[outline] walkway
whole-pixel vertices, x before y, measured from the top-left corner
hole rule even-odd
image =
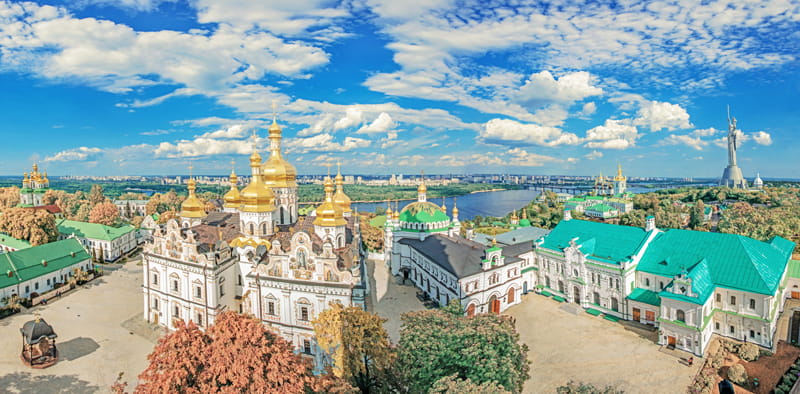
[[[389,270],[382,261],[367,260],[367,267],[370,280],[370,287],[372,291],[367,302],[367,309],[389,320],[384,325],[391,340],[395,345],[399,340],[399,331],[401,323],[400,314],[411,311],[425,310],[424,306],[416,297],[416,289],[409,280],[407,285],[398,284],[398,278],[391,276]]]

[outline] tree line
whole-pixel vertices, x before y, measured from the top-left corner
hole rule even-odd
[[[291,344],[253,317],[228,311],[219,315],[214,323],[204,333],[193,323],[177,322],[177,330],[163,337],[148,357],[149,365],[138,377],[139,383],[134,393],[175,392],[272,392],[295,393],[520,393],[529,376],[530,364],[527,358],[527,346],[519,343],[519,336],[510,317],[491,314],[481,314],[470,317],[464,316],[458,300],[443,308],[403,314],[399,344],[392,345],[382,324],[387,320],[357,307],[345,307],[335,302],[312,322],[319,346],[328,362],[325,373],[314,374],[311,358],[294,353]],[[127,384],[119,379],[112,389],[118,393],[125,392]]]

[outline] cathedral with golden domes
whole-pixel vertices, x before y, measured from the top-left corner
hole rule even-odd
[[[281,150],[282,130],[275,120],[268,130],[270,156],[264,161],[255,146],[249,158],[251,174],[249,183],[240,189],[238,176],[231,170],[230,189],[224,196],[223,211],[206,213],[204,205],[195,195],[195,183],[191,176],[188,185],[189,195],[181,207],[180,216],[153,230],[153,240],[144,247],[144,316],[148,322],[172,328],[177,320],[191,321],[201,327],[213,324],[216,315],[225,309],[253,315],[283,335],[299,352],[312,358],[321,366],[323,356],[316,345],[311,321],[332,302],[364,308],[368,288],[357,215],[352,215],[349,198],[344,191],[341,170],[333,180],[329,175],[324,182],[325,199],[307,216],[299,216],[295,167],[283,158]]]

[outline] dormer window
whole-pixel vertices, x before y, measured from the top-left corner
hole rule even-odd
[[[685,286],[681,286],[680,289],[681,294],[686,294],[686,288]]]

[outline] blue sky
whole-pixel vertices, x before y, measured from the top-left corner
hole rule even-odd
[[[54,175],[184,174],[191,163],[201,174],[226,174],[234,158],[237,172],[245,173],[254,129],[263,155],[274,105],[284,132],[284,152],[301,173],[323,173],[325,163],[341,161],[344,174],[507,172],[529,174],[592,174],[614,171],[618,162],[633,176],[719,177],[725,165],[726,108],[729,104],[741,130],[739,162],[746,177],[798,177],[800,142],[797,126],[800,122],[800,1],[726,1],[509,2],[426,0],[366,0],[332,1],[301,0],[243,1],[98,0],[21,2],[0,1],[0,174],[22,174],[34,160]]]

